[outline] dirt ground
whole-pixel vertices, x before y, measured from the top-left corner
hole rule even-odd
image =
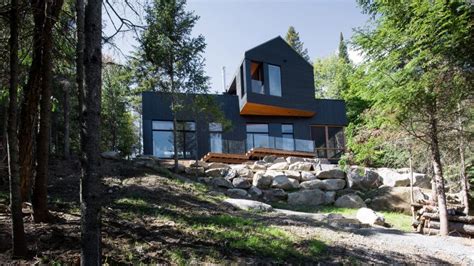
[[[290,216],[274,213],[251,213],[233,210],[221,204],[222,195],[208,191],[204,185],[186,181],[165,171],[159,173],[135,165],[128,161],[104,161],[102,165],[104,193],[103,199],[102,230],[104,264],[161,263],[185,264],[190,263],[318,263],[328,264],[353,263],[399,263],[469,264],[474,262],[468,259],[474,249],[474,241],[469,239],[431,237],[404,233],[397,231],[381,231],[369,229],[344,230],[325,223],[302,217]],[[31,256],[27,261],[11,261],[10,222],[7,200],[8,188],[5,184],[0,187],[0,258],[0,263],[43,263],[66,262],[72,264],[79,263],[80,250],[79,165],[77,161],[56,161],[51,167],[51,177],[49,181],[50,209],[56,220],[49,224],[34,224],[31,215],[25,215],[25,228]],[[270,249],[264,252],[254,248],[238,247],[215,233],[203,234],[204,230],[215,230],[215,223],[202,223],[215,217],[236,217],[250,220],[268,227],[281,229],[291,236],[294,247],[300,253],[306,254],[314,240],[324,243],[324,247],[316,255],[296,256],[291,252],[285,257],[276,258]],[[242,233],[239,223],[229,223],[228,233]],[[432,242],[437,244],[423,245]],[[287,247],[281,247],[284,252]]]

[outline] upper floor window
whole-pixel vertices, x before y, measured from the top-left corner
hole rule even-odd
[[[263,63],[261,62],[251,61],[250,69],[251,83],[251,88],[252,92],[260,94],[264,94],[264,80],[263,67]]]
[[[281,87],[281,78],[280,67],[275,65],[268,65],[269,85],[269,87],[270,95],[277,96],[282,96]]]

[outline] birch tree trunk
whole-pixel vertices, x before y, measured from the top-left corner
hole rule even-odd
[[[10,198],[12,222],[12,235],[13,257],[23,258],[27,256],[27,246],[25,237],[21,201],[20,187],[19,166],[18,133],[17,135],[17,103],[18,75],[19,63],[18,54],[19,46],[18,42],[19,30],[19,0],[11,0],[10,21],[10,72],[9,97],[7,139],[8,137],[8,156],[10,187]]]
[[[82,165],[81,192],[81,265],[101,265],[101,216],[100,212],[101,204],[101,186],[99,169],[100,163],[99,151],[100,141],[100,123],[101,101],[101,88],[102,80],[101,76],[102,60],[101,46],[102,36],[102,0],[89,0],[85,6],[84,27],[85,46],[84,47],[84,63],[85,85],[83,92],[83,107],[82,120],[81,143],[83,155]]]

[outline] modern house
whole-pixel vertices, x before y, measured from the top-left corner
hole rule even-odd
[[[276,37],[247,51],[226,92],[220,95],[212,95],[221,108],[226,118],[232,122],[232,128],[224,132],[221,124],[210,121],[200,121],[199,116],[188,111],[178,115],[178,157],[191,159],[200,158],[209,153],[243,154],[254,148],[265,148],[286,151],[313,153],[315,157],[326,158],[336,162],[344,150],[344,128],[347,124],[345,104],[343,100],[315,99],[315,93],[313,67],[280,37]],[[171,100],[168,94],[145,91],[142,96],[144,153],[164,158],[173,158],[173,117],[170,107]],[[188,96],[191,105],[193,96]]]

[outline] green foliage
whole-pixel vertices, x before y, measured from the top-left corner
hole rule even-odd
[[[308,49],[304,48],[304,44],[300,39],[299,33],[297,32],[293,26],[290,26],[287,32],[285,39],[290,46],[296,51],[305,59],[309,62],[310,62],[310,58],[308,54]]]
[[[112,62],[110,62],[104,65],[103,72],[102,101],[102,125],[101,134],[102,150],[108,150],[119,151],[122,156],[129,156],[137,151],[138,143],[138,130],[134,124],[134,117],[131,111],[129,104],[131,96],[131,92],[129,86],[129,70],[123,66],[118,65]]]
[[[344,63],[349,64],[351,63],[348,52],[346,42],[345,44],[344,38],[342,32],[340,34],[340,39],[338,51],[338,57],[343,60]]]

